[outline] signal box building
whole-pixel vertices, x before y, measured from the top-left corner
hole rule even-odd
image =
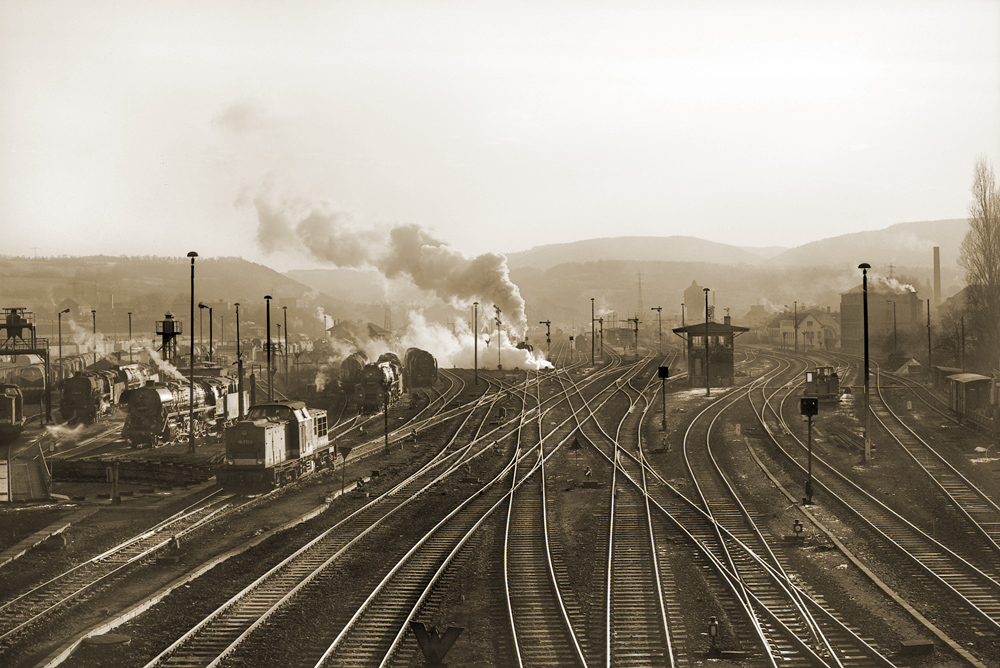
[[[705,387],[707,380],[712,387],[730,386],[734,384],[734,340],[737,335],[749,331],[749,328],[731,325],[730,316],[725,316],[723,324],[710,321],[673,329],[674,333],[684,337],[687,343],[687,351],[689,387]],[[707,360],[707,378],[706,375],[706,358]]]

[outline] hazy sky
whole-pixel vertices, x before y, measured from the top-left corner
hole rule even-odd
[[[348,213],[358,227],[415,223],[468,254],[517,251],[541,244],[604,236],[687,234],[739,245],[788,245],[903,222],[966,216],[975,159],[985,154],[1000,172],[1000,0],[985,1],[631,2],[418,2],[246,1],[147,2],[0,0],[0,221],[4,254],[240,255],[284,270],[296,264],[287,257],[263,255],[254,241],[258,223],[253,198],[290,199]]]

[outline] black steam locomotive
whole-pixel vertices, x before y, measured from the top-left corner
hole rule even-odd
[[[218,482],[227,489],[240,490],[268,489],[280,486],[317,470],[334,466],[336,452],[328,437],[327,414],[325,410],[309,408],[301,401],[286,400],[259,404],[251,407],[245,419],[225,429],[226,461],[216,472]]]
[[[147,382],[146,386],[124,393],[121,401],[128,407],[121,437],[134,446],[145,444],[154,445],[175,440],[183,433],[189,433],[191,429],[188,424],[189,415],[193,413],[194,423],[193,428],[196,434],[203,433],[211,426],[223,426],[238,419],[240,394],[237,379],[228,377],[195,377],[193,385],[193,402],[191,398],[191,385],[190,381]],[[243,391],[243,405],[249,405],[248,393]]]
[[[428,351],[412,347],[406,350],[404,357],[403,378],[405,391],[409,391],[423,387],[431,387],[437,382],[438,368],[436,360]]]
[[[61,412],[63,420],[68,422],[93,423],[100,417],[108,414],[119,405],[122,396],[125,392],[143,387],[150,380],[157,380],[158,376],[146,365],[130,364],[103,371],[77,371],[73,377],[64,380],[61,404]]]
[[[403,395],[403,368],[397,356],[392,353],[383,353],[374,364],[368,364],[363,368],[361,379],[357,386],[357,401],[360,413],[375,413],[382,410],[384,406],[395,404]]]

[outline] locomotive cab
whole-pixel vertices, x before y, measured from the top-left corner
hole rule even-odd
[[[16,385],[0,385],[0,444],[7,444],[13,442],[21,433],[24,425],[23,398],[20,388]]]
[[[840,394],[839,376],[832,366],[819,366],[814,370],[806,372],[806,378],[803,393],[805,397],[815,397],[821,400],[839,400]]]

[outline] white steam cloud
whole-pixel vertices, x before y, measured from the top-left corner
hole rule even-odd
[[[265,252],[294,250],[342,268],[373,267],[389,279],[407,277],[420,289],[433,293],[447,303],[463,308],[478,300],[485,308],[496,304],[501,310],[505,323],[519,339],[524,336],[527,326],[523,300],[516,285],[510,281],[506,258],[493,252],[470,257],[431,235],[428,231],[415,224],[398,225],[388,229],[359,225],[349,213],[336,210],[326,204],[315,205],[299,199],[277,197],[268,192],[251,198],[258,215],[257,242]]]

